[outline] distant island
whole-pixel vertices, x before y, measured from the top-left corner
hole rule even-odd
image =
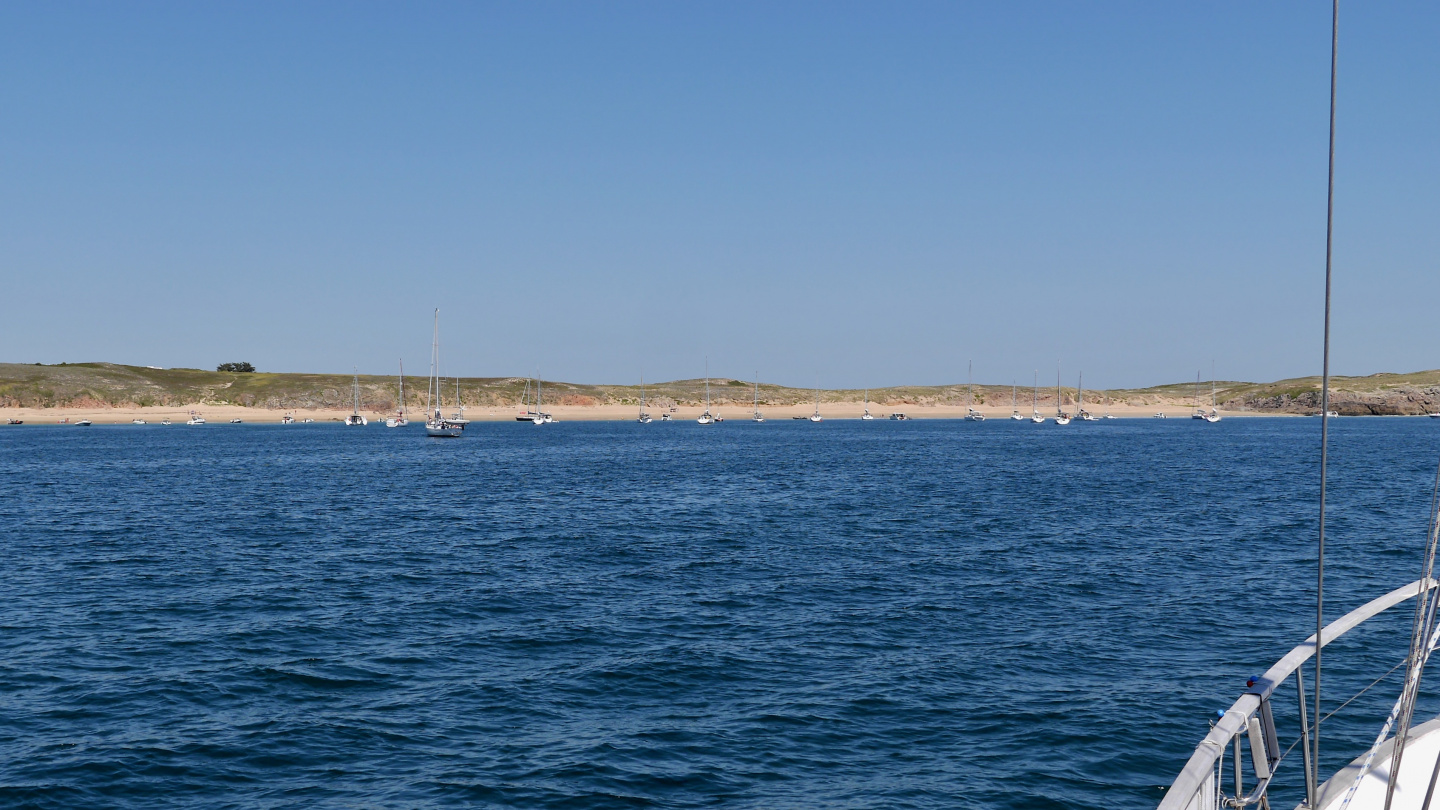
[[[287,412],[339,413],[351,411],[352,375],[166,369],[105,363],[77,363],[54,365],[4,363],[0,365],[0,409],[33,411],[66,410],[89,413],[162,409],[245,409],[261,420]],[[1440,370],[1332,378],[1332,409],[1342,415],[1416,415],[1440,411]],[[1319,377],[1307,377],[1267,383],[1216,381],[1217,397],[1222,412],[1235,415],[1313,414],[1319,410]],[[638,385],[593,385],[546,380],[544,384],[546,406],[559,408],[571,418],[622,418],[639,407],[640,389]],[[1118,415],[1137,416],[1165,410],[1182,413],[1194,405],[1195,383],[1184,382],[1139,389],[1085,390],[1085,407],[1096,414],[1112,408]],[[904,386],[869,389],[869,406],[878,415],[906,410],[917,416],[949,416],[967,407],[967,385],[959,383],[935,386]],[[460,378],[460,394],[472,418],[506,418],[519,407],[528,382],[524,377]],[[652,411],[692,409],[704,404],[703,378],[646,384],[646,403]],[[727,378],[711,378],[711,403],[737,417],[753,408],[753,382]],[[396,377],[360,375],[362,411],[387,414],[399,408]],[[814,390],[760,383],[760,408],[785,413],[814,409]],[[862,389],[821,390],[820,407],[839,418],[859,414],[865,393]],[[1011,385],[974,385],[975,405],[993,418],[1011,413]],[[417,414],[424,406],[423,376],[406,385],[406,406]],[[1054,386],[1040,388],[1038,408],[1044,415],[1056,411]],[[1016,408],[1027,415],[1031,409],[1031,388],[1021,387]],[[1062,406],[1074,410],[1076,389],[1062,388]],[[446,381],[447,410],[454,404],[455,380]],[[1202,405],[1209,407],[1209,383],[1201,391]]]

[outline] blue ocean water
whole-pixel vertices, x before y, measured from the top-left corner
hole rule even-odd
[[[473,424],[461,441],[427,440],[420,429],[242,425],[0,428],[0,805],[11,807],[555,807],[1151,808],[1207,729],[1207,718],[1312,629],[1318,420],[1230,418],[1214,426],[1185,420],[1128,420],[1063,427],[999,421],[680,423]],[[1339,419],[1333,427],[1328,599],[1336,614],[1416,578],[1440,443],[1440,423],[1423,419]],[[1332,707],[1403,657],[1410,614],[1397,609],[1327,649],[1325,678]],[[1324,727],[1328,771],[1361,752],[1399,687],[1386,681]]]

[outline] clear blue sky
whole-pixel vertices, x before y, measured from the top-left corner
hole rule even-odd
[[[19,362],[103,361],[197,367],[244,359],[266,370],[390,373],[399,357],[422,375],[428,358],[431,308],[439,305],[448,372],[607,382],[700,377],[708,353],[712,374],[827,387],[956,382],[972,357],[979,381],[1052,379],[1056,360],[1098,388],[1187,380],[1214,360],[1220,378],[1261,380],[1319,372],[1330,9],[1328,2],[1222,3],[230,3],[6,3],[0,15],[0,359]],[[1440,271],[1440,4],[1367,2],[1342,7],[1334,359],[1339,374],[1440,367],[1435,341]]]

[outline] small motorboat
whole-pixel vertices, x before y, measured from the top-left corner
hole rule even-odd
[[[303,423],[308,424],[314,423],[316,421],[312,418],[306,418],[300,421]]]
[[[195,412],[191,411],[190,416],[186,423],[188,425],[204,425],[206,422],[204,418]]]
[[[91,426],[92,424],[91,420],[86,419],[82,419],[75,423],[78,426]]]
[[[140,419],[132,419],[132,425],[145,425],[147,424],[146,420]]]
[[[230,424],[241,424],[242,420],[238,418],[234,418],[230,420],[229,421]]]
[[[7,420],[7,424],[12,425],[19,425],[23,424],[23,420],[22,420],[12,418]]]
[[[889,419],[893,421],[904,421],[909,418],[903,413],[897,412],[889,415]]]
[[[281,424],[287,425],[294,424],[296,420],[294,419],[293,414],[287,413],[282,417]]]
[[[168,426],[172,424],[172,422],[169,418],[165,418],[159,423],[163,426]]]
[[[1168,418],[1164,412],[1156,412],[1153,417],[1157,419],[1163,419]]]
[[[669,412],[665,412],[661,414],[661,421],[666,422],[671,421],[671,416]]]

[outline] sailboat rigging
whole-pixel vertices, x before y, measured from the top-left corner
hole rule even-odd
[[[396,415],[387,419],[385,425],[390,428],[403,427],[408,425],[407,413],[405,404],[403,362],[403,358],[400,362],[399,391],[399,397]]]
[[[1042,424],[1045,420],[1038,410],[1038,368],[1034,373],[1034,380],[1032,390],[1032,413],[1030,421],[1035,424]]]
[[[426,414],[426,433],[428,437],[445,438],[457,438],[463,436],[464,424],[453,424],[442,416],[443,378],[441,374],[438,329],[438,307],[434,312],[434,325],[430,373],[427,389]]]
[[[715,420],[711,413],[710,404],[710,397],[708,369],[708,355],[705,360],[705,407],[703,412],[697,419],[697,423],[703,425],[709,425],[714,424]]]
[[[967,397],[967,413],[964,420],[971,421],[982,422],[985,420],[985,416],[973,407],[974,401],[973,392],[973,361],[970,361],[967,373],[968,394]]]
[[[754,397],[752,421],[757,423],[764,422],[765,418],[759,409],[758,398],[758,370],[755,379],[753,399]]]
[[[1077,414],[1079,419],[1083,422],[1089,422],[1098,421],[1097,417],[1087,411],[1083,407],[1083,371],[1079,375],[1079,381],[1077,387]]]
[[[364,426],[368,424],[368,420],[364,416],[360,414],[360,390],[358,380],[358,369],[357,367],[353,381],[352,389],[353,407],[353,413],[345,418],[344,424],[348,426]]]
[[[1227,710],[1217,714],[1205,739],[1199,744],[1160,802],[1160,810],[1225,807],[1229,808],[1268,807],[1286,801],[1273,793],[1280,763],[1287,761],[1303,770],[1289,780],[1305,791],[1300,807],[1328,810],[1431,807],[1440,771],[1436,742],[1440,737],[1440,717],[1412,727],[1425,668],[1440,639],[1440,585],[1435,578],[1440,532],[1440,512],[1432,499],[1420,578],[1370,601],[1327,625],[1324,614],[1330,381],[1330,354],[1334,216],[1335,124],[1339,2],[1332,2],[1330,137],[1325,264],[1324,329],[1322,356],[1315,621],[1316,632],[1262,674],[1249,680],[1246,692]],[[1336,639],[1368,619],[1414,598],[1415,602],[1408,652],[1392,672],[1405,665],[1400,693],[1368,750],[1322,784],[1321,723],[1350,704],[1353,697],[1322,715],[1321,686],[1322,658]],[[1287,749],[1271,705],[1293,674],[1299,699],[1298,740]],[[1304,664],[1311,658],[1312,687],[1307,693]],[[1301,746],[1299,762],[1285,755],[1296,746]],[[1360,691],[1360,695],[1386,678],[1382,675]],[[1254,777],[1253,787],[1246,793],[1245,775]],[[1201,413],[1197,378],[1196,413]],[[1216,411],[1212,370],[1212,411]],[[1248,741],[1249,761],[1241,756]],[[1233,794],[1225,791],[1233,777]]]
[[[640,386],[640,398],[639,413],[637,418],[637,422],[643,424],[648,424],[652,422],[652,417],[645,411],[645,391],[642,372]]]
[[[1058,425],[1068,425],[1071,420],[1071,416],[1062,409],[1062,399],[1059,364],[1057,362],[1056,410],[1055,423]]]

